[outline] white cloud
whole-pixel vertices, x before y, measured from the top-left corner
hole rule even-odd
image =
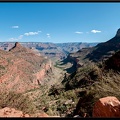
[[[14,41],[18,41],[18,39],[16,38],[10,38],[9,41],[14,42]]]
[[[19,26],[12,26],[12,28],[19,28]]]
[[[102,31],[96,30],[91,30],[92,33],[100,33]]]
[[[51,37],[49,33],[46,34],[48,38],[52,38]]]
[[[16,38],[10,38],[9,41],[17,41],[21,39],[25,36],[35,35],[40,34],[38,33],[42,31],[38,31],[36,32],[32,32],[24,33],[24,34],[19,36]]]
[[[78,34],[83,34],[83,32],[76,31],[75,33]]]
[[[40,34],[38,33],[42,31],[38,31],[36,32],[32,32],[24,33],[25,36],[35,35]]]

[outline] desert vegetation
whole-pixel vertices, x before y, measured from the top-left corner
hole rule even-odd
[[[26,96],[20,93],[16,93],[11,91],[12,92],[1,92],[0,95],[0,108],[8,107],[15,108],[24,112],[25,113],[30,113],[28,114],[35,113],[36,109],[37,111],[36,107],[30,99],[29,96]]]
[[[104,63],[101,63],[97,64],[91,64],[91,65],[79,68],[73,73],[67,77],[63,79],[60,85],[54,84],[56,85],[51,86],[51,87],[47,93],[43,95],[45,97],[46,95],[46,98],[42,99],[43,97],[40,98],[43,100],[44,100],[44,104],[42,106],[45,104],[47,109],[45,109],[46,112],[51,115],[57,115],[69,117],[73,117],[74,115],[79,114],[82,118],[86,112],[87,116],[88,117],[92,117],[92,113],[93,107],[96,101],[103,97],[110,96],[114,96],[120,99],[120,92],[119,88],[120,84],[119,78],[120,80],[120,72],[113,69],[106,69],[106,68]],[[47,103],[45,99],[49,100],[47,101]]]
[[[3,76],[5,74],[3,83],[1,82],[0,108],[8,107],[12,107],[23,111],[23,112],[32,114],[42,110],[50,116],[71,117],[78,115],[82,117],[92,117],[93,106],[100,98],[110,96],[114,96],[120,99],[120,92],[119,88],[120,84],[120,61],[119,63],[120,57],[120,53],[118,47],[113,50],[110,48],[106,49],[105,55],[101,56],[104,52],[102,51],[100,55],[100,60],[99,57],[100,48],[101,49],[109,43],[112,45],[114,38],[104,44],[105,43],[99,44],[98,43],[97,47],[86,49],[79,50],[78,52],[69,54],[67,58],[61,61],[54,60],[52,64],[46,64],[51,63],[48,59],[42,56],[38,56],[30,50],[23,47],[17,42],[17,47],[12,48],[9,52],[5,52],[0,51],[2,56],[0,61],[5,60],[4,64],[0,64],[0,72],[1,70],[0,76]],[[39,74],[37,73],[35,78],[35,72],[41,71]],[[32,84],[35,79],[38,81],[34,84]],[[9,88],[9,91],[4,90],[3,88]],[[95,59],[94,54],[94,53],[98,55]],[[7,75],[4,73],[8,72]],[[105,57],[107,53],[107,58]],[[11,66],[13,67],[11,71]],[[17,89],[21,89],[17,91]],[[94,58],[93,60],[90,59]],[[23,90],[24,86],[25,89]],[[30,89],[27,88],[30,87]],[[114,46],[115,48],[115,43]],[[9,67],[9,72],[8,70]]]

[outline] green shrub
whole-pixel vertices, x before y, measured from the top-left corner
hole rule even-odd
[[[118,98],[119,100],[120,98],[120,90],[118,86],[120,86],[120,74],[118,73],[116,73],[110,70],[111,71],[106,71],[105,76],[103,75],[101,80],[98,80],[100,81],[94,83],[90,86],[89,86],[83,90],[86,90],[87,95],[86,93],[84,96],[80,97],[80,101],[82,102],[78,102],[81,104],[78,105],[74,114],[78,114],[82,116],[85,113],[87,113],[89,117],[90,115],[92,118],[92,113],[93,107],[96,101],[97,101],[101,98],[109,96],[114,96]]]
[[[8,92],[3,92],[5,93],[1,93],[0,98],[0,107],[2,108],[6,107],[10,107],[15,108],[22,111],[26,113],[34,113],[35,111],[36,110],[37,110],[35,106],[31,100],[30,100],[28,96],[25,96],[20,93],[10,92],[6,93]]]

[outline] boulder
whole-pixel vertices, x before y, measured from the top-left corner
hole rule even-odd
[[[93,112],[92,116],[95,117],[120,117],[120,102],[117,98],[112,96],[107,96],[109,97],[105,97],[98,100],[95,104],[93,108]]]
[[[47,114],[41,111],[41,112],[33,114],[29,115],[31,114],[26,114],[21,111],[17,110],[13,108],[6,107],[1,109],[0,110],[0,117],[6,117],[4,118],[15,117],[23,117],[21,118],[26,117],[49,117]]]
[[[6,107],[2,109],[0,109],[0,117],[29,117],[29,115],[27,114],[23,114],[23,112],[18,110],[16,110],[13,108]]]

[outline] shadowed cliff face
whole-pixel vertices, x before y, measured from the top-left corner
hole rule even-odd
[[[27,48],[22,47],[19,43],[16,43],[14,47],[8,51],[4,51],[0,50],[0,86],[1,90],[12,90],[18,92],[24,92],[31,89],[38,88],[40,84],[40,83],[44,81],[45,74],[52,71],[52,66],[51,61],[41,56],[36,55],[33,51]]]
[[[115,70],[120,71],[120,51],[117,52],[105,62],[106,66],[106,69],[111,69]]]
[[[119,28],[115,36],[116,37],[114,37],[106,42],[98,44],[98,45],[94,47],[93,51],[89,53],[86,57],[88,59],[94,61],[104,60],[108,58],[112,55],[117,51],[120,50],[120,30]]]

